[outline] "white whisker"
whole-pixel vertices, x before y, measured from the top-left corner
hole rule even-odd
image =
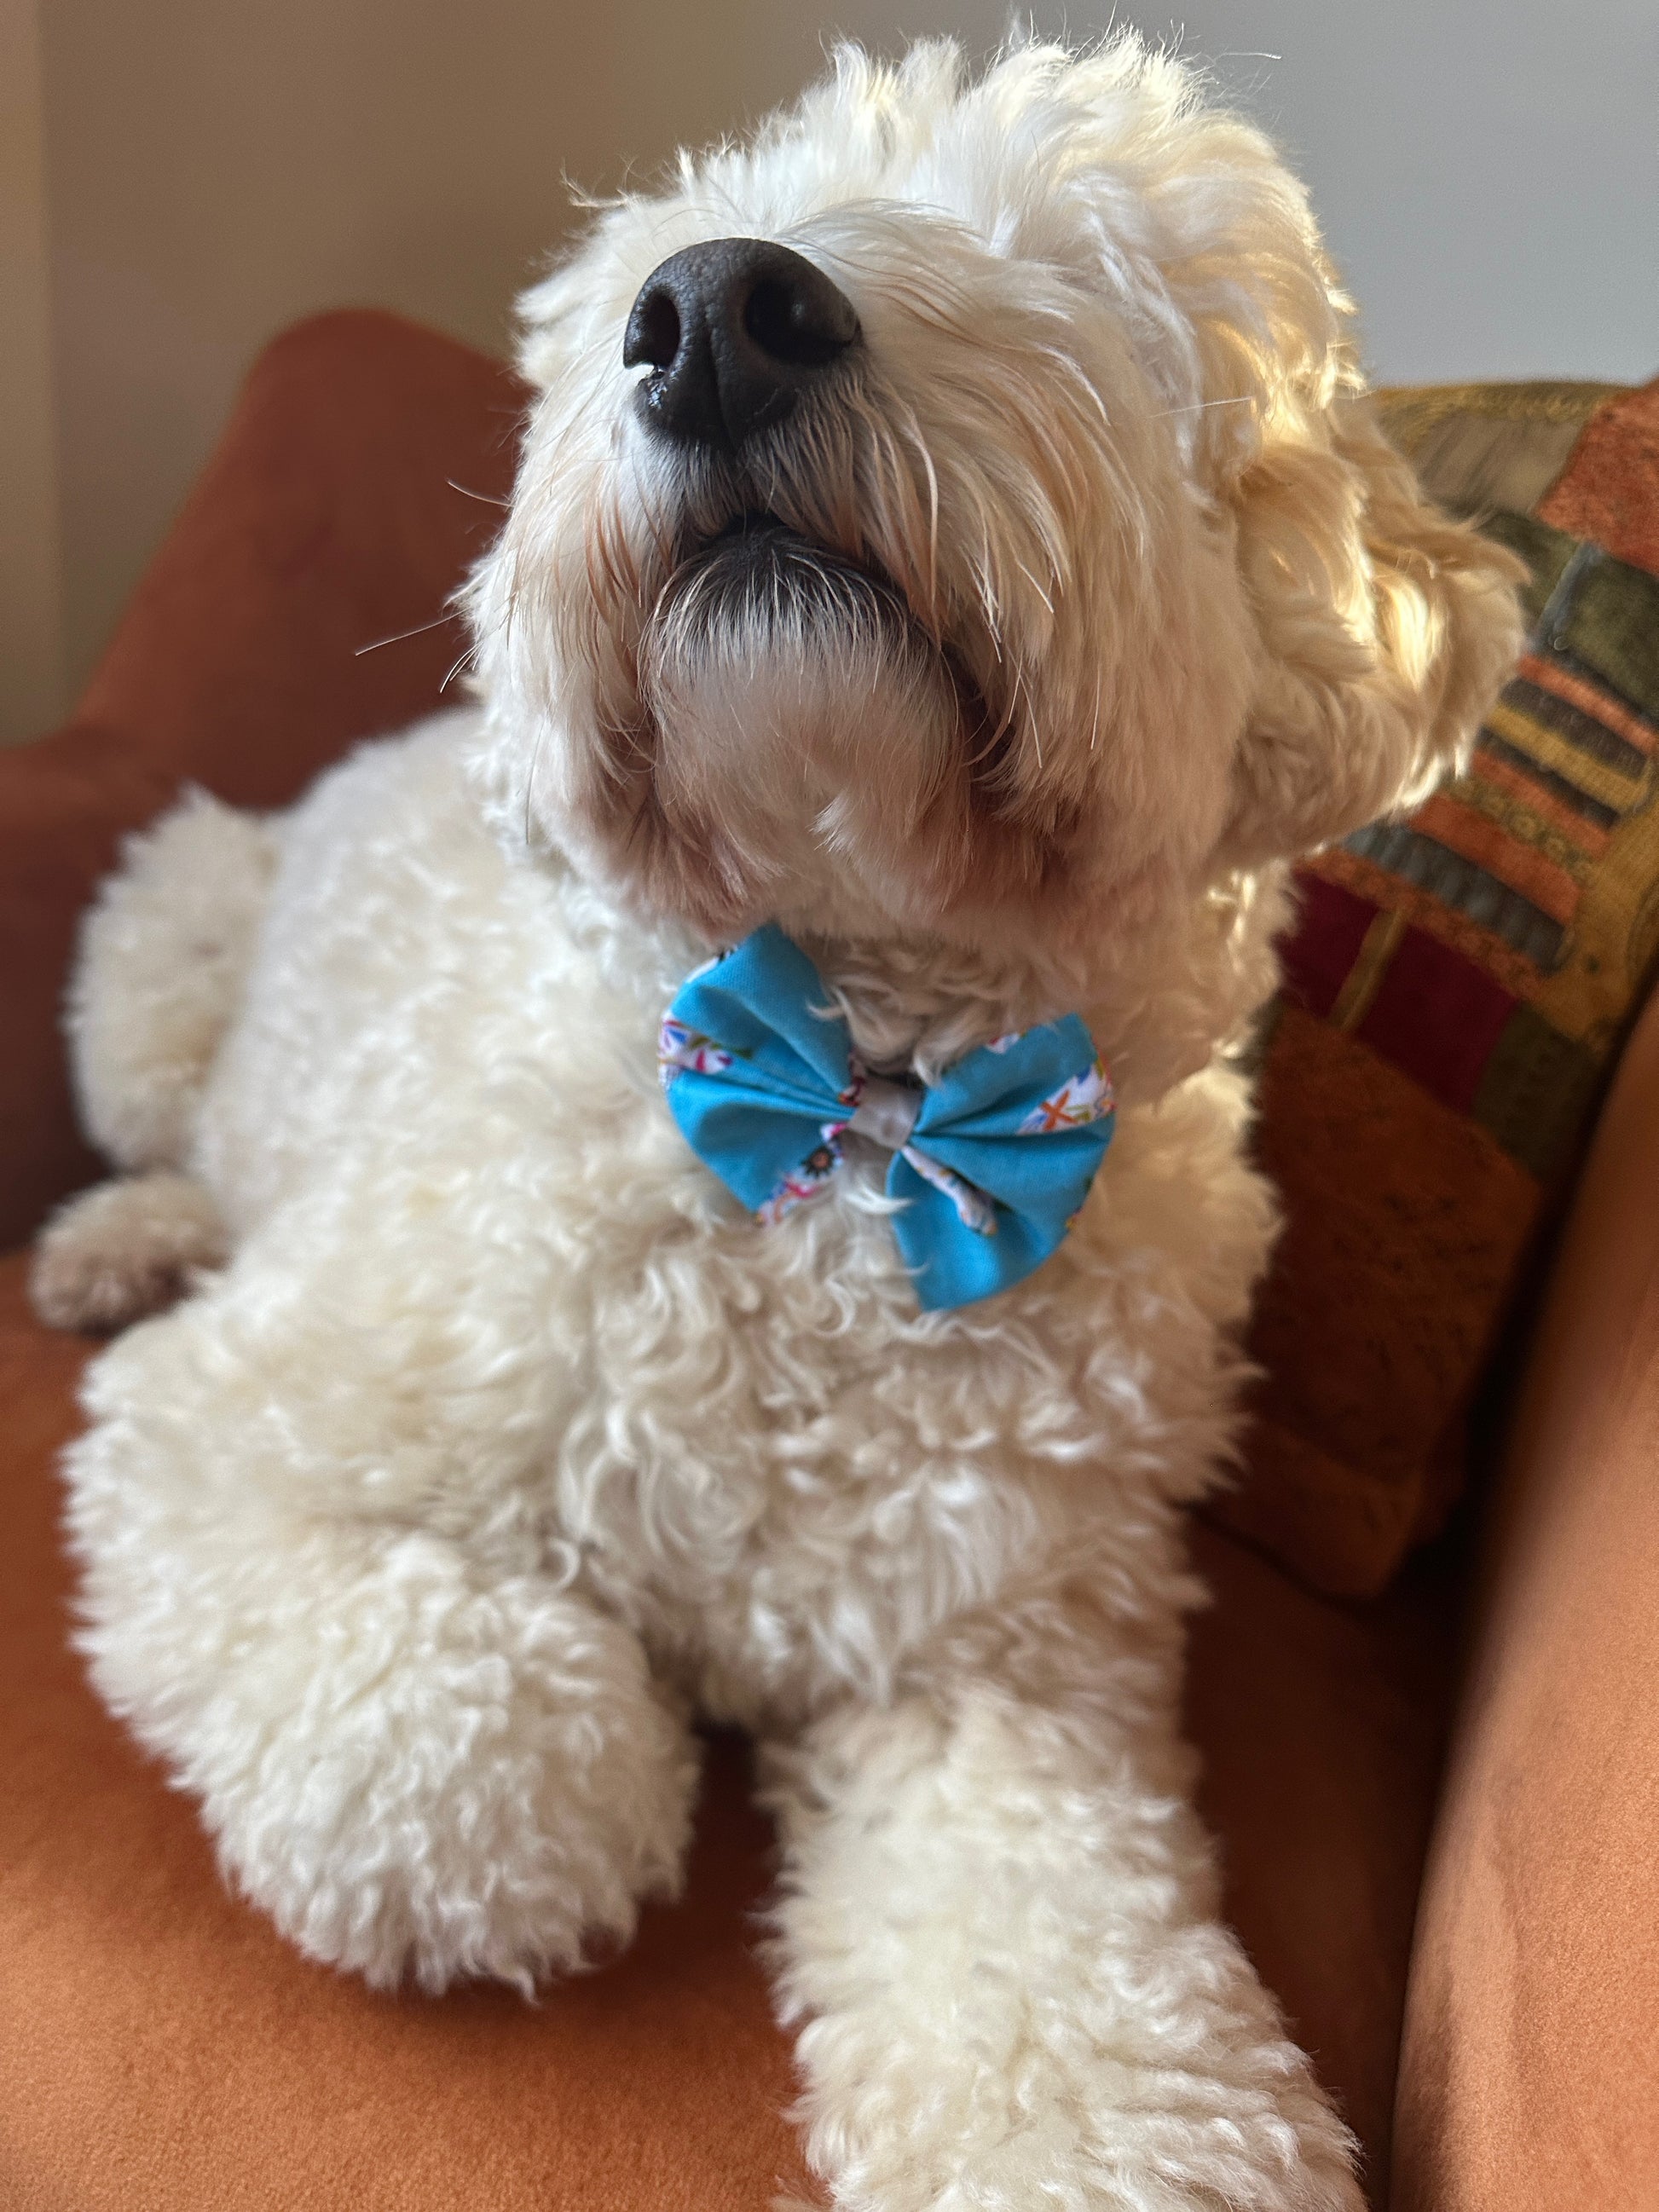
[[[446,692],[450,683],[474,656],[476,647],[470,643],[460,655],[453,661],[439,687],[440,698]]]
[[[446,486],[461,495],[506,512],[510,507],[510,500],[482,493],[464,485],[453,479],[446,478]]]
[[[447,611],[433,619],[400,632],[392,634],[355,648],[353,657],[359,658],[391,644],[406,641],[443,627],[453,618]]]

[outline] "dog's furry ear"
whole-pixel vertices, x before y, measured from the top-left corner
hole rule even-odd
[[[1423,495],[1408,465],[1384,440],[1363,396],[1340,386],[1318,408],[1288,423],[1269,417],[1261,456],[1241,474],[1232,492],[1240,572],[1261,647],[1253,702],[1235,765],[1233,801],[1223,849],[1229,862],[1246,866],[1312,849],[1419,799],[1465,755],[1484,714],[1512,666],[1522,640],[1516,587],[1526,571],[1509,553],[1439,513]]]
[[[1118,138],[1145,194],[1169,317],[1151,348],[1195,476],[1234,537],[1238,570],[1260,645],[1254,701],[1239,752],[1224,858],[1241,866],[1311,849],[1420,797],[1465,751],[1522,641],[1515,587],[1526,572],[1511,556],[1434,508],[1376,426],[1352,355],[1350,307],[1326,256],[1304,190],[1263,136],[1236,116],[1206,104],[1199,82],[1171,59],[1126,46],[1096,65],[1114,81],[1131,64],[1139,70],[1139,129]]]

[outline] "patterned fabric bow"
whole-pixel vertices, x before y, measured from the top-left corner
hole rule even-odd
[[[893,1218],[896,1240],[924,1310],[966,1305],[1013,1285],[1038,1267],[1059,1246],[1082,1204],[1114,1132],[1113,1089],[1085,1026],[1076,1016],[999,1039],[967,1054],[927,1089],[868,1075],[852,1052],[848,1030],[810,959],[770,924],[691,977],[677,994],[662,1025],[658,1058],[671,1111],[692,1147],[742,1202],[763,1220],[774,1221],[823,1192],[842,1162],[843,1134],[850,1128],[892,1152],[886,1192],[904,1203]]]

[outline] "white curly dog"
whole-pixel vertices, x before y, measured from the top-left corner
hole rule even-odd
[[[95,1361],[67,1477],[97,1686],[198,1799],[229,1877],[313,1958],[430,1990],[480,1974],[532,1986],[678,1884],[697,1782],[696,1714],[753,1731],[786,1854],[774,1944],[781,2012],[798,2024],[810,2159],[847,2212],[1355,2208],[1351,2142],[1218,1911],[1177,1716],[1188,1575],[1182,1517],[1229,1456],[1248,1302],[1274,1231],[1274,1200],[1244,1156],[1250,1102],[1236,1049],[1273,985],[1288,860],[1419,794],[1465,747],[1517,643],[1510,562],[1429,507],[1369,418],[1340,294],[1297,183],[1181,65],[1123,36],[1082,58],[1030,43],[972,78],[950,44],[882,68],[851,50],[791,113],[609,208],[523,305],[523,367],[538,390],[505,530],[470,584],[477,703],[355,755],[283,817],[255,820],[198,794],[136,842],[88,921],[70,1023],[88,1127],[123,1174],[59,1215],[37,1262],[42,1310],[111,1326],[189,1289]],[[655,1065],[663,1009],[698,963],[769,921],[811,955],[868,1067],[924,1081],[1000,1032],[1080,1014],[1116,1076],[1118,1133],[1069,1236],[1026,1280],[981,1303],[924,1313],[896,1248],[881,1147],[854,1134],[819,1200],[773,1223],[744,1212],[680,1133]]]

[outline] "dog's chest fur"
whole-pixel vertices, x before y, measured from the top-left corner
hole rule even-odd
[[[1152,1109],[1127,1114],[1084,1216],[1060,1255],[1026,1284],[977,1310],[919,1316],[877,1200],[879,1161],[849,1161],[833,1194],[773,1228],[748,1220],[684,1144],[659,1095],[653,1051],[659,1014],[696,955],[665,934],[629,928],[571,880],[507,865],[483,828],[456,764],[465,726],[452,721],[362,754],[324,782],[292,817],[243,1015],[227,1042],[204,1109],[197,1164],[249,1245],[242,1263],[288,1273],[301,1246],[347,1322],[362,1316],[423,1347],[422,1390],[371,1476],[426,1523],[560,1566],[629,1620],[708,1710],[750,1721],[790,1717],[844,1687],[881,1695],[900,1660],[938,1621],[1064,1563],[1126,1567],[1149,1522],[1200,1486],[1230,1429],[1234,1330],[1269,1235],[1268,1202],[1240,1156],[1241,1088],[1230,1074],[1200,1077]]]

